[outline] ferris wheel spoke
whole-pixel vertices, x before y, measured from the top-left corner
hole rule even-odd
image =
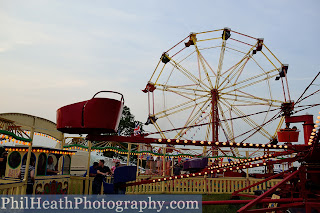
[[[261,79],[259,79],[255,81],[248,83],[242,86],[238,87],[237,86],[244,83],[249,81],[253,79],[253,77],[250,79],[249,79],[239,82],[235,85],[231,85],[227,87],[223,88],[223,90],[228,89],[232,87],[237,87],[232,90],[227,91],[229,92],[233,92],[234,91],[243,89],[257,84],[267,80],[275,77],[278,76],[278,73],[277,73],[273,75],[268,75],[265,77]],[[265,74],[261,74],[259,77],[265,76]],[[256,78],[258,78],[257,76]]]
[[[202,55],[201,55],[199,51],[198,56],[199,60],[202,68],[206,76],[206,80],[207,80],[210,86],[210,89],[213,89],[213,85],[212,83],[209,75],[206,68]],[[199,72],[200,74],[200,69],[201,69],[199,65]]]
[[[207,91],[198,90],[189,88],[185,88],[177,86],[162,85],[158,84],[157,90],[165,92],[168,92],[176,94],[185,98],[191,101],[196,101],[202,98],[210,97],[211,94]],[[201,95],[200,93],[201,91]]]
[[[157,123],[158,122],[154,122],[151,118],[151,121],[154,126],[159,133],[162,138],[166,138],[165,134],[163,133],[160,127]]]
[[[198,99],[200,99],[204,97],[208,97],[211,95],[207,94],[203,95],[204,94],[190,93],[189,93],[181,91],[176,91],[172,89],[165,89],[159,88],[160,91],[170,92],[178,95],[187,99],[194,101]]]
[[[190,100],[190,101],[185,102],[176,106],[172,107],[168,109],[166,109],[154,114],[156,116],[158,116],[158,118],[161,118],[167,115],[171,115],[179,112],[184,111],[191,108],[195,105],[198,105],[206,102],[209,100],[205,100],[198,103],[192,104],[191,103],[195,102],[194,100]],[[173,111],[174,110],[176,111]]]
[[[277,127],[273,136],[273,138],[277,138],[277,132],[281,129],[283,122],[284,124],[285,118],[283,115],[280,119],[279,123]]]
[[[251,99],[256,101],[259,100],[263,101],[264,102],[270,104],[270,103],[274,104],[272,103],[277,103],[281,104],[282,102],[283,101],[273,99],[263,98],[256,96],[246,92],[240,91],[242,90],[238,90],[235,92],[241,93],[243,94],[229,93],[220,93],[220,95],[225,96],[231,96],[236,98],[233,100],[238,100],[239,96],[241,98],[252,100]]]
[[[193,92],[192,94],[196,93],[198,95],[196,92],[199,92],[208,93],[208,90],[201,90],[196,88],[197,87],[199,87],[199,84],[182,85],[176,85],[172,86],[174,85],[162,84],[155,84],[156,87],[157,85],[157,89],[159,89],[163,91],[165,91],[167,87],[168,88],[181,90],[185,90],[189,92]],[[194,86],[195,88],[193,88]]]
[[[209,106],[209,103],[210,99],[209,99],[197,110],[193,110],[186,122],[184,126],[186,127],[188,126],[192,126],[196,124],[199,119],[202,115],[202,112],[206,110]],[[187,131],[191,129],[191,127],[183,129],[179,132],[179,135],[184,135]],[[198,124],[200,122],[199,120]]]
[[[183,126],[191,125],[189,124],[193,121],[195,121],[194,123],[195,125],[198,118],[196,118],[196,117],[200,111],[203,112],[205,112],[209,106],[209,99],[207,102],[203,104],[203,106],[198,109],[197,110],[197,106],[194,106],[194,107],[187,120],[186,121],[185,125]],[[201,113],[200,115],[197,117],[201,117]],[[198,122],[198,123],[202,121],[203,119]],[[207,105],[207,106],[204,105],[208,104]]]
[[[234,103],[233,106],[250,106],[257,105],[266,106],[275,107],[279,107],[282,105],[276,105],[272,103],[268,102],[261,102],[253,101],[242,99],[236,98],[238,99],[223,97],[225,98],[221,98],[224,100],[233,101],[233,102],[237,102],[238,103]]]
[[[234,113],[238,115],[239,116],[244,116],[241,119],[245,121],[248,125],[254,128],[258,126],[259,127],[260,125],[255,122],[254,120],[249,117],[245,116],[246,114],[239,109],[233,105]],[[269,138],[273,136],[263,128],[261,127],[260,127],[258,131],[260,134],[269,139]],[[227,103],[226,104],[230,106],[231,104],[225,100],[223,101]]]
[[[219,60],[217,71],[216,83],[215,84],[215,89],[218,89],[219,82],[220,80],[221,74],[223,63],[225,51],[226,47],[225,49],[226,44],[226,40],[222,40],[222,44],[221,49]]]
[[[156,116],[161,116],[161,115],[171,111],[174,110],[181,110],[179,109],[187,106],[191,106],[189,105],[194,106],[190,104],[195,101],[193,100],[189,100],[191,101],[187,101],[181,104],[177,105],[173,107],[171,107],[167,109],[160,111],[154,114]]]
[[[272,137],[271,134],[266,131],[263,127],[259,125],[251,119],[246,117],[243,117],[242,120],[243,120],[248,124],[254,129],[256,129],[257,134],[258,132],[263,136],[268,139],[270,139]],[[240,111],[240,110],[235,107],[234,107],[238,113],[236,111],[235,113],[239,115],[244,115],[244,113]]]
[[[243,53],[244,55],[235,65],[239,66],[238,65],[240,64],[249,57],[251,57],[251,52],[253,51],[254,47],[253,45],[247,52],[238,51],[238,50],[228,47],[225,48],[230,49],[231,49],[231,50]],[[230,74],[228,75],[233,74],[228,72],[230,71],[227,71],[231,69],[229,69],[227,70],[226,71],[222,73],[222,76],[228,73]]]
[[[231,82],[234,77],[238,75],[238,79],[245,65],[251,57],[250,56],[252,49],[252,47],[237,63],[230,68],[223,72],[221,76],[225,76],[223,75],[228,74],[224,79],[224,81],[222,81],[219,85],[219,89],[226,81]],[[240,67],[236,72],[236,70],[240,65]]]
[[[196,42],[194,45],[197,53],[198,59],[198,65],[200,60],[200,62],[201,66],[206,76],[206,78],[210,86],[210,89],[213,89],[213,85],[211,81],[211,79],[208,73],[205,65],[207,63],[203,62],[205,61],[204,58],[200,52],[198,48]],[[216,73],[211,69],[211,70],[216,77]],[[199,67],[199,76],[201,76],[200,73],[200,64]],[[211,67],[209,67],[210,70]]]
[[[245,67],[250,58],[251,57],[248,57],[243,61],[241,63],[243,62],[243,64],[239,67],[237,71],[227,76],[223,82],[219,85],[219,89],[227,80],[229,84],[233,80],[236,76],[236,78],[233,84],[237,84],[235,83],[237,82]],[[234,71],[237,69],[232,70]]]
[[[277,72],[276,75],[278,75],[278,69],[273,69],[268,71],[267,71],[251,77],[238,82],[234,84],[232,84],[230,83],[229,85],[222,88],[220,89],[222,90],[237,86],[241,84],[247,83],[254,80],[258,79],[258,82],[259,80],[258,84],[261,80],[266,80],[271,78],[274,77],[269,75],[275,72]],[[264,77],[263,79],[259,79],[260,78],[261,78]],[[250,82],[253,83],[255,82]]]
[[[169,117],[170,116],[166,116],[166,117],[173,129],[176,129],[175,125],[173,123]],[[178,130],[175,130],[176,133],[178,133]]]
[[[205,120],[206,120],[207,116],[204,116],[200,113],[205,113],[205,112],[209,107],[210,106],[209,101],[208,102],[204,104],[201,108],[198,109],[196,114],[194,115],[193,116],[193,112],[186,122],[186,125],[184,126],[191,125],[196,125],[200,123]]]
[[[209,139],[210,135],[209,135],[212,129],[212,116],[210,112],[211,117],[210,115],[209,120],[210,125],[207,125],[206,133],[205,140],[208,141],[209,141]]]
[[[186,132],[190,130],[192,127],[192,126],[196,125],[196,124],[201,122],[207,118],[204,118],[200,120],[200,117],[202,117],[202,112],[206,111],[207,109],[210,105],[208,104],[209,100],[208,101],[208,102],[203,104],[198,110],[193,110],[192,114],[190,114],[190,116],[186,122],[184,126],[189,128],[185,128],[181,130],[179,134],[182,135],[186,134]]]
[[[267,73],[262,67],[254,58],[253,56],[252,59],[258,66],[267,76],[268,74]],[[270,87],[271,89],[270,82],[269,80],[271,79],[268,79],[266,80],[268,85],[269,91],[269,95],[272,100],[272,95],[271,91]]]
[[[189,79],[193,82],[197,84],[199,84],[200,87],[204,89],[206,89],[204,88],[210,89],[210,87],[208,85],[204,84],[205,83],[201,81],[189,71],[180,64],[176,62],[172,59],[170,61],[171,66],[172,65],[179,71]]]
[[[234,142],[234,134],[232,130],[231,125],[229,127],[229,124],[227,120],[227,117],[226,117],[224,112],[219,102],[218,105],[219,111],[222,117],[222,118],[226,121],[222,123],[225,125],[225,126],[227,130],[227,134],[228,138],[227,139],[232,141],[230,142]]]
[[[186,60],[187,59],[195,53],[196,53],[196,50],[193,51],[179,61],[176,63],[180,63],[179,64]]]
[[[214,71],[213,69],[207,61],[203,56],[200,51],[201,56],[205,63],[209,68],[216,78],[217,76],[217,75]]]

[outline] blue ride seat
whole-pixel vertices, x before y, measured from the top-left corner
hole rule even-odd
[[[137,168],[136,166],[122,166],[117,168],[116,168],[114,172],[114,183],[123,183],[136,180],[136,176]]]
[[[115,169],[114,174],[113,183],[108,183],[104,182],[104,193],[107,194],[124,194],[125,192],[125,188],[123,187],[121,187],[121,185],[126,183],[127,182],[136,180],[136,174],[137,170],[136,166],[123,166]]]

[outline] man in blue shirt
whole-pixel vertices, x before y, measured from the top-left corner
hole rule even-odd
[[[91,165],[89,168],[89,177],[95,177],[97,174],[97,169],[99,164],[98,162],[94,162],[92,167]],[[83,194],[85,194],[85,179],[83,182]],[[87,173],[87,170],[83,176],[84,177],[86,177]]]
[[[94,161],[93,166],[90,166],[89,171],[89,177],[95,177],[97,173],[98,163],[99,162],[95,162]],[[84,173],[83,177],[86,177],[87,173],[86,171],[85,174]]]

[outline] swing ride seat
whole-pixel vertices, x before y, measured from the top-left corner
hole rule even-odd
[[[122,166],[117,168],[116,168],[114,172],[114,179],[113,183],[107,183],[105,182],[103,183],[104,191],[105,194],[121,194],[121,192],[124,192],[125,194],[125,187],[122,187],[121,185],[126,183],[127,182],[136,180],[136,176],[137,168],[136,166]]]
[[[92,99],[76,103],[61,107],[57,111],[57,129],[64,133],[76,134],[109,133],[116,133],[117,131],[124,104],[124,99],[122,94],[117,92],[111,91],[100,91],[95,94]],[[95,96],[102,92],[115,93],[121,95],[121,101],[117,100],[108,98],[96,98]]]
[[[193,159],[186,161],[183,165],[183,170],[198,169],[203,169],[207,166],[208,162],[208,158],[204,158],[200,159],[199,158],[197,159]]]
[[[278,138],[278,142],[298,142],[299,135],[299,131],[294,129],[281,129],[277,132]]]
[[[136,180],[136,176],[137,168],[136,166],[122,166],[117,168],[116,168],[114,172],[114,183],[122,183],[131,181],[135,181]]]

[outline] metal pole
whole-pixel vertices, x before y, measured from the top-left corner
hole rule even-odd
[[[33,140],[34,136],[35,124],[35,119],[34,117],[33,126],[31,128],[30,136],[31,140],[28,147],[28,151],[26,164],[25,169],[25,173],[24,177],[23,182],[25,182],[25,186],[27,185],[29,170],[30,161],[32,149]],[[26,189],[25,187],[24,194],[26,194]]]
[[[139,167],[140,155],[137,155],[137,168],[136,177],[138,177],[139,173]],[[138,152],[140,152],[140,143],[138,146]]]
[[[174,168],[174,158],[172,156],[171,165],[171,176],[175,175],[174,174],[173,170]]]
[[[218,108],[217,103],[218,105],[218,93],[217,89],[213,89],[212,91],[211,89],[211,94],[212,98],[211,102],[212,106],[212,137],[213,143],[219,141],[218,136],[218,129],[219,121]],[[212,156],[216,156],[218,154],[217,152],[217,148],[215,147],[213,147]]]
[[[165,177],[165,158],[166,152],[166,148],[164,145],[163,150],[163,177]],[[162,193],[166,192],[165,191],[165,181],[162,181]]]
[[[87,169],[87,173],[85,179],[85,193],[83,194],[89,194],[89,181],[90,175],[89,177],[90,173],[90,166],[91,150],[91,145],[92,147],[91,141],[88,141],[88,154]]]
[[[164,147],[163,150],[163,177],[165,177],[165,162],[166,164],[165,159],[166,151],[166,147]]]
[[[60,171],[62,175],[62,171],[63,159],[64,156],[62,154],[61,158],[62,157],[59,161],[59,167],[58,171]],[[63,148],[65,144],[65,142],[64,133],[63,135],[63,141],[62,139],[60,149],[64,149]]]
[[[128,148],[127,161],[127,166],[129,166],[130,160],[131,147],[131,143],[128,143]]]
[[[249,170],[247,167],[246,172],[247,170],[246,175],[247,180],[249,177]],[[246,159],[250,158],[249,157],[249,151],[246,151]]]
[[[205,157],[206,156],[207,148],[205,145],[203,148],[203,157]]]

